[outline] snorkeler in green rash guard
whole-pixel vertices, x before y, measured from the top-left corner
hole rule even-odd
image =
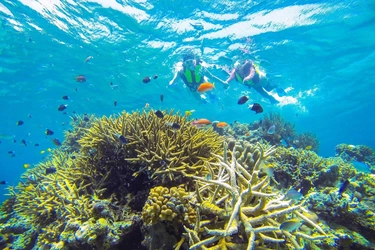
[[[173,78],[169,83],[168,87],[176,84],[178,77],[182,79],[186,87],[190,88],[189,89],[198,100],[205,99],[204,95],[197,92],[199,85],[203,83],[208,81],[206,75],[210,78],[214,79],[225,85],[229,85],[208,71],[206,67],[204,67],[204,62],[198,59],[196,59],[194,55],[188,54],[183,57],[182,67],[178,70],[176,72]]]
[[[276,86],[270,84],[268,80],[263,76],[260,73],[254,64],[251,60],[246,60],[242,62],[237,61],[234,65],[234,69],[231,72],[229,78],[224,82],[228,83],[233,80],[235,80],[250,88],[252,87],[260,94],[264,97],[270,100],[271,103],[279,103],[276,99],[267,92],[273,90]],[[284,92],[281,88],[277,88],[277,92],[280,96]]]

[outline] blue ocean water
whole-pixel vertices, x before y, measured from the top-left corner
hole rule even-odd
[[[375,148],[374,125],[375,33],[375,1],[369,1],[268,1],[185,1],[175,0],[143,1],[87,0],[83,1],[33,0],[0,0],[0,79],[1,113],[0,134],[15,135],[13,139],[1,139],[0,149],[1,179],[12,185],[17,184],[25,163],[36,164],[49,154],[40,154],[41,150],[56,147],[45,134],[46,127],[56,132],[51,138],[63,139],[63,131],[69,128],[71,112],[95,114],[99,116],[145,108],[146,102],[154,109],[196,110],[195,116],[231,123],[235,120],[248,123],[262,118],[245,107],[237,105],[238,98],[247,92],[253,101],[262,103],[266,112],[278,112],[288,121],[294,123],[298,132],[314,132],[320,140],[320,156],[333,156],[335,147],[338,143],[363,144]],[[166,88],[173,76],[175,64],[180,60],[184,52],[191,50],[201,55],[206,62],[218,68],[211,71],[225,81],[228,75],[218,67],[230,67],[246,45],[249,50],[247,57],[255,60],[272,81],[288,91],[287,96],[277,105],[273,105],[262,99],[259,94],[233,82],[227,91],[219,83],[214,91],[217,100],[207,104],[198,103],[180,81],[176,87]],[[146,85],[142,81],[143,77],[155,75],[160,76]],[[68,103],[67,114],[57,111],[57,106]],[[75,82],[74,77],[83,74],[88,80],[84,83]],[[4,200],[5,186],[0,187],[0,200]],[[203,30],[195,29],[193,24],[202,24]],[[24,121],[23,126],[15,126],[18,120]],[[62,95],[68,95],[70,100],[64,101]],[[89,62],[84,62],[88,56],[94,56]],[[160,94],[164,95],[164,102],[160,102]],[[15,157],[10,157],[9,151],[14,151]],[[24,138],[28,146],[20,144]]]

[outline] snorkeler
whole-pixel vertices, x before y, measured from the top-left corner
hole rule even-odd
[[[197,92],[198,87],[203,83],[208,81],[207,77],[214,79],[225,85],[229,85],[228,84],[208,71],[205,63],[199,59],[198,59],[192,54],[188,54],[183,57],[182,65],[176,72],[173,78],[169,83],[168,87],[176,84],[178,77],[182,79],[185,85],[193,94],[196,99],[206,101],[206,96]],[[214,97],[212,93],[207,93],[213,97]]]
[[[276,86],[270,84],[267,78],[259,72],[259,71],[251,60],[246,60],[242,62],[237,61],[234,65],[234,69],[230,73],[230,77],[224,82],[228,83],[233,80],[241,83],[248,87],[252,87],[260,94],[264,97],[270,100],[271,103],[278,103],[278,101],[271,95],[268,92],[274,89]],[[280,88],[277,88],[277,92],[280,96],[285,94],[285,91]]]

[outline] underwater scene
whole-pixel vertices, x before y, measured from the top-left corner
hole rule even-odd
[[[0,148],[0,249],[39,250],[121,250],[288,249],[375,249],[375,138],[374,134],[375,24],[375,2],[363,0],[303,1],[183,0],[0,0],[0,95],[1,99]]]

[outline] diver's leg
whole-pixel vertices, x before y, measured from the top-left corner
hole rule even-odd
[[[278,103],[278,101],[272,96],[267,93],[263,88],[263,87],[258,86],[254,86],[254,88],[259,94],[268,99],[269,99],[272,104]]]
[[[274,83],[270,83],[272,82],[266,78],[264,79],[262,79],[262,85],[265,90],[268,91],[268,92],[273,90],[274,89],[275,89],[277,94],[281,97],[286,95],[286,93],[284,89],[280,87],[278,87],[278,85]]]

